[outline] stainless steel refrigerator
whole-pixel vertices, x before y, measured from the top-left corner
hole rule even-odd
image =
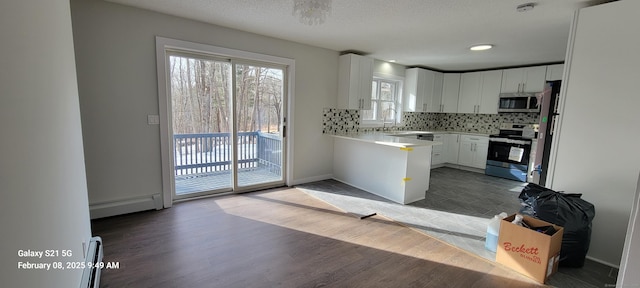
[[[558,113],[558,102],[560,91],[561,81],[548,81],[543,92],[538,97],[538,103],[541,105],[539,123],[539,129],[537,139],[535,142],[535,154],[531,171],[529,176],[528,182],[534,183],[545,186],[547,176],[551,146],[553,140],[555,125],[557,121]]]

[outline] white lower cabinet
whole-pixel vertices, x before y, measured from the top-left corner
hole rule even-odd
[[[460,142],[460,134],[447,134],[446,159],[446,163],[457,164],[458,164],[459,160],[458,161],[459,156]]]
[[[446,162],[447,140],[447,134],[434,134],[434,140],[432,141],[443,143],[442,145],[438,145],[432,146],[432,153],[431,164],[432,170],[434,167],[434,165],[440,165],[445,163]]]
[[[451,133],[445,133],[443,134],[434,134],[434,141],[443,143],[443,145],[433,146],[431,161],[432,169],[437,168],[445,164],[452,164],[485,170],[488,148],[489,138],[486,136],[481,136]]]
[[[489,140],[487,136],[482,136],[460,135],[460,144],[459,151],[458,164],[470,167],[481,169],[485,169],[488,150],[488,144]]]

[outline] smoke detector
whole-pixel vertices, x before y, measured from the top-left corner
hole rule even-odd
[[[522,4],[518,6],[517,6],[516,10],[519,12],[525,12],[533,9],[535,5],[535,3],[524,3],[526,4]]]

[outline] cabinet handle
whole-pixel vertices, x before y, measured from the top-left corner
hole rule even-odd
[[[440,106],[440,112],[443,112],[444,108],[444,106],[442,103]]]
[[[525,92],[526,83],[522,83],[522,92]]]

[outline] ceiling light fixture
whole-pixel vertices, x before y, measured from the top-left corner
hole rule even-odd
[[[481,45],[477,45],[470,47],[470,50],[475,51],[480,51],[487,50],[493,48],[493,45],[491,44],[479,44]]]
[[[523,12],[528,11],[533,9],[535,5],[535,3],[524,3],[526,4],[522,4],[516,7],[518,12]]]
[[[300,22],[310,26],[315,25],[319,25],[325,22],[327,15],[331,15],[331,4],[332,0],[293,0],[294,4],[293,11],[293,15],[298,17]]]
[[[393,63],[397,62],[395,61],[397,60],[388,60],[388,62]]]

